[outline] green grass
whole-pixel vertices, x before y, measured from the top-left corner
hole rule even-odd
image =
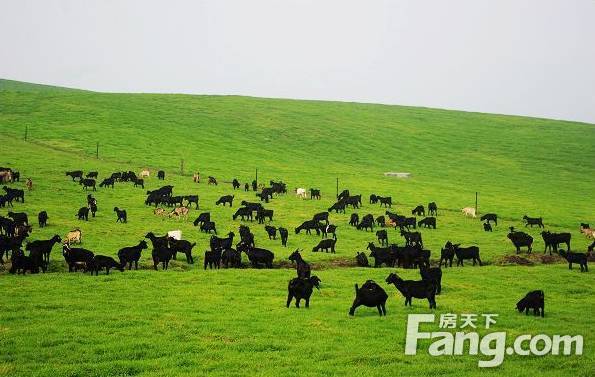
[[[589,243],[578,231],[579,222],[595,223],[592,195],[595,181],[595,127],[589,124],[529,118],[383,105],[250,98],[246,97],[95,93],[0,80],[0,166],[12,166],[34,181],[35,188],[17,208],[34,218],[40,210],[48,210],[50,227],[34,230],[31,239],[44,239],[80,226],[83,232],[83,246],[101,254],[114,255],[120,247],[136,244],[146,233],[182,229],[184,237],[196,243],[197,266],[175,261],[168,272],[151,271],[150,252],[143,255],[142,270],[93,278],[67,272],[58,248],[53,251],[49,275],[11,276],[0,265],[0,350],[0,375],[194,375],[210,372],[214,375],[277,375],[281,374],[328,375],[458,375],[462,374],[551,375],[593,375],[593,275],[568,270],[565,264],[499,267],[503,256],[515,254],[506,236],[508,226],[522,227],[521,215],[543,216],[548,230],[573,232],[573,250],[585,250]],[[199,194],[202,211],[210,211],[221,235],[236,229],[240,221],[230,221],[234,209],[215,207],[216,198],[233,192],[228,182],[215,187],[192,183],[190,175],[196,170],[225,182],[237,177],[242,183],[253,180],[255,167],[259,169],[259,180],[282,179],[293,187],[321,187],[322,201],[299,200],[290,194],[273,200],[267,207],[276,210],[273,225],[292,228],[333,204],[335,181],[366,199],[360,214],[384,212],[376,205],[367,204],[368,194],[392,195],[395,211],[408,213],[415,205],[436,201],[440,209],[437,230],[423,230],[424,241],[435,259],[446,240],[480,246],[483,260],[491,266],[457,268],[445,271],[443,296],[439,296],[437,313],[499,313],[498,329],[514,334],[580,334],[586,336],[584,357],[507,357],[502,367],[487,371],[477,368],[477,357],[431,358],[425,354],[407,358],[403,353],[406,313],[427,313],[427,303],[416,300],[413,309],[403,308],[403,299],[390,286],[389,315],[380,320],[372,309],[360,309],[355,319],[346,316],[353,297],[353,284],[371,278],[382,282],[392,269],[338,268],[353,263],[353,256],[375,238],[373,234],[356,231],[347,225],[350,213],[330,216],[338,228],[337,254],[310,253],[319,238],[291,232],[287,249],[267,238],[262,226],[250,224],[259,245],[275,251],[277,266],[297,247],[305,249],[304,258],[313,263],[323,283],[321,292],[315,292],[310,310],[284,309],[286,281],[295,273],[289,269],[224,271],[203,271],[200,265],[209,239],[190,224],[199,211],[191,211],[190,222],[157,219],[144,204],[144,191],[126,183],[98,191],[99,216],[87,223],[76,221],[76,210],[85,204],[85,192],[63,174],[68,169],[99,170],[101,179],[113,171],[164,168],[176,194]],[[528,290],[540,288],[546,292],[546,319],[527,317],[514,312],[514,303]],[[503,220],[492,234],[482,232],[480,221],[463,218],[459,208],[473,205],[478,190],[480,212],[497,212]],[[129,224],[115,224],[114,205],[128,210]],[[385,171],[410,171],[414,177],[403,180],[383,177]],[[543,246],[538,229],[528,229],[535,239],[535,254],[541,254]],[[236,200],[255,200],[254,193],[235,192]],[[145,188],[152,189],[163,184],[152,177]],[[389,241],[403,243],[395,231],[390,229]],[[406,277],[416,278],[417,272],[398,270]],[[95,159],[96,142],[100,142],[100,160]],[[182,158],[186,175],[179,175]],[[22,141],[27,125],[28,141]]]

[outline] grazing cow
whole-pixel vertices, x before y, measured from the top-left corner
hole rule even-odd
[[[428,205],[428,211],[430,216],[438,216],[437,213],[438,208],[435,202],[430,202]]]
[[[484,221],[489,224],[492,220],[494,222],[497,227],[497,218],[498,218],[497,214],[493,213],[489,213],[482,215],[480,218],[481,221]]]
[[[299,304],[301,299],[304,299],[306,308],[309,308],[309,303],[312,292],[314,287],[320,291],[320,284],[321,280],[316,276],[312,276],[307,278],[294,278],[289,281],[288,286],[288,296],[286,306],[288,309],[290,305],[293,298],[295,298],[295,304],[296,308],[300,308]]]
[[[179,219],[183,218],[184,220],[188,220],[189,209],[188,207],[179,207],[175,208],[170,212],[168,216],[169,218],[173,217],[177,217],[179,221]]]
[[[111,186],[112,190],[114,187],[115,179],[113,178],[105,178],[100,184],[99,186],[102,187],[106,187]]]
[[[569,264],[569,269],[572,269],[572,263],[578,263],[580,266],[581,272],[588,272],[588,259],[587,254],[583,253],[565,252],[563,249],[558,250],[559,255],[567,260]]]
[[[280,236],[282,244],[282,246],[286,247],[287,245],[288,235],[288,231],[286,228],[280,227],[278,229]]]
[[[422,227],[422,226],[426,228],[431,228],[436,229],[436,218],[434,217],[425,217],[425,218],[419,221],[418,223],[418,227]]]
[[[215,233],[213,234],[217,234],[215,222],[210,221],[206,221],[201,224],[199,230],[200,228],[200,231],[205,233],[209,233],[212,231]]]
[[[352,213],[350,217],[349,225],[350,224],[352,226],[357,226],[359,223],[359,215],[356,213]]]
[[[355,288],[356,296],[348,314],[352,317],[355,313],[355,311],[359,306],[376,307],[380,315],[386,316],[386,309],[385,304],[388,297],[384,289],[372,280],[367,280],[360,289],[356,283]]]
[[[384,229],[377,231],[376,234],[378,240],[381,244],[382,245],[388,245],[388,238],[387,231]]]
[[[306,199],[307,197],[306,189],[302,188],[297,188],[293,191],[296,193],[296,196],[302,198],[302,199]]]
[[[357,265],[360,267],[369,267],[369,263],[367,258],[365,254],[365,252],[357,252],[356,257],[355,257]]]
[[[272,239],[275,240],[276,240],[276,235],[277,231],[276,227],[267,225],[265,226],[265,230],[267,233],[270,241]]]
[[[525,226],[529,226],[529,224],[532,228],[535,225],[539,226],[540,228],[544,228],[543,222],[541,217],[537,218],[533,218],[529,217],[526,215],[525,216],[524,214],[523,219],[526,223],[525,222]]]
[[[301,230],[305,230],[307,234],[311,234],[311,230],[315,230],[317,235],[320,235],[320,225],[321,224],[316,221],[312,220],[304,221],[301,225],[296,228],[295,229],[295,234],[299,234]]]
[[[73,182],[74,182],[76,178],[81,179],[82,179],[83,175],[83,172],[79,170],[75,171],[72,171],[66,172],[66,176],[70,176],[71,177]]]
[[[544,317],[544,292],[541,290],[535,290],[527,293],[524,298],[517,302],[516,306],[519,313],[525,312],[526,315],[528,315],[529,309],[533,309],[534,315]]]
[[[312,189],[311,187],[310,191],[310,195],[311,199],[315,199],[315,198],[319,200],[321,199],[321,196],[320,189]]]
[[[117,219],[116,222],[127,223],[127,214],[126,210],[121,210],[117,207],[114,207],[114,211],[117,215]]]
[[[544,241],[545,246],[544,253],[545,254],[549,247],[550,255],[552,255],[552,251],[558,251],[558,244],[565,243],[567,246],[567,251],[570,251],[570,247],[571,233],[552,233],[549,231],[542,231],[541,234]]]
[[[234,195],[227,195],[220,197],[215,204],[218,205],[223,204],[224,207],[226,203],[229,203],[229,205],[231,208],[233,203],[234,197]]]
[[[401,279],[396,273],[391,273],[386,279],[386,283],[390,284],[394,284],[397,289],[405,298],[405,305],[412,306],[412,298],[426,298],[429,303],[430,309],[436,308],[435,293],[436,295],[436,287],[433,282],[425,279],[420,281],[406,280]]]
[[[240,216],[242,221],[245,221],[246,218],[251,221],[253,221],[253,212],[250,208],[246,207],[241,207],[236,210],[236,211],[232,216],[232,220],[236,220],[238,216]]]
[[[531,253],[532,249],[533,238],[529,234],[522,232],[514,230],[514,227],[510,227],[510,231],[507,236],[512,242],[516,249],[517,254],[519,254],[521,247],[528,247],[528,253]]]
[[[96,188],[96,182],[94,179],[90,179],[84,178],[86,179],[82,179],[79,181],[79,185],[82,185],[84,190],[86,190],[90,187],[92,187],[93,191],[97,191]]]
[[[378,201],[380,202],[380,206],[384,205],[386,207],[392,207],[392,197],[379,197],[381,196],[377,197]]]
[[[329,252],[329,248],[331,253],[335,253],[335,245],[337,240],[333,238],[334,239],[324,239],[319,242],[317,246],[315,246],[312,250],[313,252],[317,252],[321,250],[325,251],[327,253]]]
[[[203,212],[194,220],[193,225],[195,226],[202,225],[202,223],[210,221],[210,213],[208,212]]]
[[[89,213],[89,208],[85,207],[83,207],[79,209],[77,214],[78,220],[83,220],[88,221]]]
[[[472,216],[470,217],[476,218],[476,213],[475,208],[471,207],[464,207],[466,208],[462,208],[461,212],[467,217],[468,216]]]
[[[419,205],[416,207],[411,211],[412,215],[419,216],[425,216],[425,210],[423,206],[424,205]]]
[[[141,240],[138,245],[130,247],[126,247],[119,250],[117,254],[121,265],[124,267],[127,263],[129,271],[130,269],[131,271],[133,262],[135,266],[135,270],[138,270],[138,262],[140,259],[142,250],[149,248],[145,240]]]
[[[115,268],[122,272],[124,271],[124,266],[111,257],[107,256],[99,255],[95,255],[92,260],[88,267],[92,276],[94,272],[97,277],[99,272],[104,268],[106,269],[106,274],[109,275],[110,268]]]
[[[310,277],[311,273],[311,267],[302,257],[298,248],[289,256],[289,260],[296,263],[296,267],[297,277],[305,279]]]
[[[44,228],[47,225],[48,215],[46,211],[41,211],[38,215],[38,220],[39,226],[40,228]]]
[[[159,180],[164,180],[165,178],[165,172],[163,170],[159,170],[157,174],[158,181]]]
[[[493,229],[492,228],[491,224],[488,222],[484,223],[483,224],[484,231],[488,232],[492,232]]]
[[[208,185],[213,185],[217,186],[217,181],[215,177],[211,176],[209,176],[208,179]]]
[[[313,216],[313,221],[324,222],[328,225],[329,223],[329,212],[325,212],[327,211],[319,213],[318,213]]]

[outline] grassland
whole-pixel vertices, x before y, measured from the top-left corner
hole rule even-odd
[[[55,273],[22,277],[0,272],[0,350],[0,375],[170,375],[195,375],[209,372],[214,375],[380,375],[479,374],[536,375],[593,374],[593,277],[570,270],[563,264],[500,267],[501,257],[514,254],[506,235],[507,226],[521,226],[521,215],[543,216],[547,229],[573,232],[573,249],[585,250],[588,243],[578,232],[579,221],[595,222],[592,195],[595,179],[595,129],[594,125],[551,120],[380,105],[267,99],[239,97],[98,93],[0,81],[0,166],[12,166],[34,181],[35,188],[17,208],[35,216],[42,208],[50,214],[50,227],[33,231],[32,239],[43,239],[79,226],[83,230],[84,246],[101,254],[114,255],[119,248],[137,243],[150,230],[159,233],[180,228],[186,238],[197,242],[198,266],[176,261],[169,272],[151,272],[148,252],[143,258],[142,270],[92,278],[78,274]],[[514,333],[581,334],[585,336],[584,357],[508,357],[502,366],[487,372],[476,367],[477,357],[437,358],[403,356],[406,313],[427,313],[426,304],[415,300],[413,309],[406,309],[391,286],[387,318],[379,319],[373,311],[362,309],[354,319],[345,315],[353,297],[353,284],[371,278],[382,282],[392,269],[339,268],[352,263],[355,252],[363,249],[373,235],[351,229],[347,224],[349,213],[330,217],[340,227],[336,255],[309,252],[319,238],[291,233],[286,250],[278,241],[268,241],[261,226],[251,225],[259,244],[274,251],[279,263],[295,248],[303,248],[323,281],[322,292],[315,292],[311,310],[284,309],[285,285],[293,271],[284,268],[271,270],[204,271],[199,267],[209,239],[190,224],[157,218],[143,205],[144,191],[125,184],[98,190],[99,216],[86,224],[75,220],[76,210],[85,204],[85,192],[63,174],[68,169],[98,170],[102,177],[113,171],[137,170],[143,167],[164,169],[177,194],[199,194],[202,210],[211,212],[221,233],[237,229],[239,222],[231,222],[232,209],[214,207],[215,199],[233,191],[229,182],[216,187],[193,183],[189,176],[195,170],[227,182],[236,177],[242,182],[252,181],[256,167],[261,181],[282,179],[292,187],[321,187],[322,201],[299,200],[291,195],[274,199],[267,207],[275,210],[275,225],[291,228],[332,204],[336,182],[355,193],[392,195],[396,211],[407,212],[417,204],[437,201],[440,211],[437,230],[423,231],[424,241],[435,256],[446,240],[479,245],[487,267],[445,270],[445,292],[439,299],[437,313],[499,312],[498,329]],[[513,311],[514,302],[529,289],[543,288],[547,297],[545,320],[522,316]],[[478,191],[480,212],[496,212],[504,219],[493,234],[482,233],[480,221],[462,218],[459,208],[472,205]],[[115,224],[114,205],[129,210],[129,224]],[[410,171],[414,176],[404,181],[383,177],[383,171]],[[60,252],[53,251],[50,272],[66,270]],[[381,214],[381,208],[367,204],[358,213]],[[254,194],[235,191],[236,200],[255,200]],[[537,230],[530,230],[540,254],[543,244]],[[147,182],[147,190],[161,185],[154,177]],[[403,242],[394,231],[390,231],[390,242]],[[100,159],[95,158],[96,142],[100,142]],[[398,271],[413,279],[415,271]],[[180,174],[180,160],[184,159],[185,175]],[[28,141],[22,140],[28,125]]]

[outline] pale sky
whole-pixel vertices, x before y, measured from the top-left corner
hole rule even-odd
[[[242,95],[386,103],[586,121],[595,124],[595,0],[420,0],[402,1],[360,0],[206,0],[202,1],[60,0],[0,0],[0,78],[19,80],[110,92],[147,92]]]

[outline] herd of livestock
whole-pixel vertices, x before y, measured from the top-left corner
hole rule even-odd
[[[437,229],[438,207],[435,202],[413,208],[410,216],[392,212],[392,197],[370,194],[369,204],[379,204],[385,211],[381,216],[350,214],[349,225],[358,230],[374,232],[380,246],[370,241],[367,246],[375,267],[385,266],[420,269],[421,281],[404,280],[392,272],[385,281],[400,290],[409,306],[413,297],[427,299],[431,309],[436,307],[435,296],[441,292],[442,267],[451,267],[455,257],[457,266],[463,266],[465,260],[471,260],[474,265],[482,265],[479,246],[463,246],[448,241],[442,249],[437,267],[430,267],[430,250],[425,249],[420,228]],[[113,268],[123,271],[127,267],[137,269],[143,250],[148,249],[148,242],[144,240],[135,245],[119,249],[117,260],[74,245],[81,243],[83,233],[77,228],[63,237],[56,235],[50,239],[26,242],[33,229],[26,212],[15,212],[14,207],[25,202],[25,190],[8,186],[20,180],[20,174],[10,168],[0,168],[0,182],[4,193],[0,197],[0,208],[9,208],[6,218],[0,215],[0,263],[4,264],[4,256],[10,257],[10,273],[46,272],[54,245],[61,244],[63,257],[70,271],[82,270],[96,274],[105,269],[107,274]],[[211,233],[209,249],[204,253],[204,268],[241,268],[243,252],[253,267],[272,268],[275,256],[272,251],[256,246],[255,237],[247,224],[239,224],[239,243],[234,243],[235,234],[230,231],[224,238],[217,235],[217,226],[208,212],[201,212],[194,222],[201,232]],[[347,208],[358,209],[362,206],[362,195],[351,195],[348,189],[339,194],[335,203],[325,211],[317,213],[294,229],[295,234],[302,233],[322,235],[322,240],[311,250],[335,253],[337,238],[337,226],[329,222],[329,213],[345,213]],[[264,224],[273,220],[274,211],[264,207],[272,199],[288,193],[286,183],[272,181],[265,187],[254,182],[244,184],[244,191],[255,191],[258,201],[250,202],[244,200],[231,216],[232,220],[253,221]],[[158,189],[146,192],[145,205],[154,207],[153,215],[187,219],[190,209],[199,209],[199,195],[174,195],[174,186],[166,185]],[[148,231],[145,237],[152,245],[151,255],[155,271],[160,264],[166,270],[170,261],[182,253],[190,264],[194,263],[192,251],[196,243],[181,239],[180,235],[173,232],[160,236]],[[294,298],[298,308],[302,298],[309,307],[309,300],[314,288],[319,288],[321,280],[311,273],[310,265],[303,259],[299,249],[288,257],[296,266],[297,276],[288,283],[287,307]],[[595,246],[595,242],[589,246],[587,253],[572,252],[570,247],[571,233],[555,233],[543,230],[541,234],[545,245],[545,251],[555,252],[567,260],[571,269],[573,263],[579,264],[581,271],[588,272],[588,259]],[[355,284],[356,296],[350,311],[351,316],[359,305],[377,307],[380,315],[386,314],[385,303],[388,296],[381,286],[371,280],[359,287]],[[114,173],[100,182],[99,187],[113,189],[116,183],[129,182],[144,189],[144,180],[151,175],[147,169],[137,174],[131,171]],[[535,314],[543,314],[543,291],[532,291],[517,304],[519,311],[534,309]],[[511,227],[507,236],[519,254],[524,247],[531,253],[534,240],[532,236]],[[97,191],[98,172],[83,173],[79,170],[65,173],[86,190]],[[86,206],[79,209],[76,215],[79,220],[88,221],[98,210],[97,200],[89,193]],[[263,226],[270,240],[276,240],[278,232],[283,247],[287,245],[289,231],[283,227],[277,228],[269,224]],[[298,188],[293,191],[299,198],[321,200],[320,189]],[[480,217],[484,231],[492,232],[492,224],[498,225],[498,214],[488,213]],[[390,226],[396,229],[404,240],[403,245],[389,244],[387,230]],[[543,219],[523,216],[525,226],[544,228]],[[116,222],[127,223],[128,217],[125,209],[114,207]],[[236,195],[224,195],[214,204],[232,207]],[[370,266],[365,252],[358,252],[355,258],[357,265],[363,267]],[[582,223],[580,229],[586,237],[595,238],[595,231],[586,223]],[[45,227],[49,219],[48,213],[43,211],[37,214],[39,227]],[[465,216],[476,217],[475,208],[469,207],[461,209]],[[236,178],[231,183],[234,191],[242,186]],[[208,177],[208,185],[218,185],[216,177]],[[157,178],[165,181],[165,171],[158,171]],[[566,250],[560,249],[559,245],[566,245]]]

